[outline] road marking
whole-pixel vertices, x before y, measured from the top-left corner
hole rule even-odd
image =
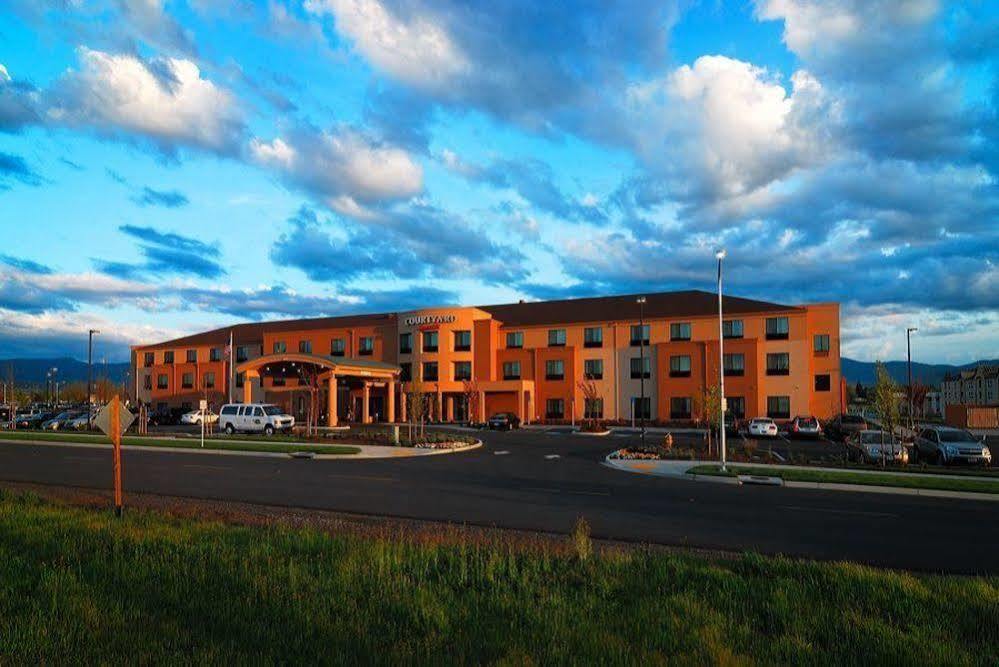
[[[187,468],[210,469],[217,470],[229,470],[230,468],[226,466],[207,465],[191,464],[185,464],[184,467]]]
[[[580,495],[601,496],[611,496],[610,492],[602,491],[569,491],[570,494]]]
[[[899,515],[890,513],[853,510],[846,510],[826,508],[812,508],[796,506],[779,506],[783,509],[787,509],[796,511],[819,512],[834,514],[873,516],[889,518],[898,518]]]
[[[534,487],[523,487],[523,490],[531,491],[535,491],[549,493],[561,493],[561,490],[556,488]]]
[[[552,460],[559,459],[561,455],[555,454],[548,454],[550,455],[546,455],[543,457],[547,460]]]
[[[494,452],[494,455],[500,456],[504,455],[508,455],[510,452],[507,450],[502,450]]]
[[[399,482],[398,478],[380,476],[358,475],[335,474],[331,474],[327,477],[334,478],[360,480],[371,481],[394,482]]]

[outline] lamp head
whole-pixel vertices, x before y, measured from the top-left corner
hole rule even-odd
[[[646,303],[646,298],[645,296],[641,296],[636,299],[636,303],[642,304]]]
[[[727,254],[727,251],[723,248],[721,248],[717,250],[716,249],[715,256],[717,259],[721,260],[725,258]]]

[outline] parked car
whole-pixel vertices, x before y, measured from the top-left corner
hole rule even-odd
[[[826,433],[831,437],[838,440],[845,440],[849,435],[857,433],[864,430],[868,430],[868,425],[865,418],[856,415],[842,414],[829,421],[826,425]]]
[[[778,427],[772,418],[754,418],[749,422],[748,431],[750,436],[759,437],[777,437],[778,433]]]
[[[922,429],[914,440],[914,452],[919,459],[942,465],[954,463],[964,463],[990,466],[992,459],[990,449],[985,445],[984,440],[965,430],[946,426],[933,426]]]
[[[176,425],[181,423],[182,415],[189,411],[180,408],[167,408],[169,409],[158,410],[148,413],[149,425],[154,426]]]
[[[67,421],[65,427],[67,430],[85,430],[89,429],[94,417],[87,413],[83,413],[76,417]]]
[[[822,436],[822,428],[819,422],[815,417],[809,416],[796,416],[788,425],[788,433],[793,436],[808,437],[812,437],[816,438]]]
[[[195,410],[183,414],[180,420],[182,424],[189,424],[200,425],[202,422],[202,414],[199,410]],[[204,415],[204,422],[207,424],[213,424],[218,422],[219,415],[208,410]]]
[[[725,428],[727,436],[738,436],[742,431],[744,427],[743,421],[730,413],[726,412],[724,419]]]
[[[900,442],[898,438],[879,430],[862,430],[847,437],[845,441],[849,459],[862,463],[879,463],[883,460],[889,463],[908,463],[909,459],[908,449]]]
[[[64,429],[68,423],[77,417],[79,413],[75,411],[64,411],[47,420],[41,424],[40,428],[44,430],[55,430]]]
[[[16,426],[18,428],[29,429],[35,429],[40,427],[42,423],[52,418],[55,414],[48,411],[31,414],[26,414],[18,416]]]
[[[510,430],[520,428],[520,419],[515,414],[507,412],[501,412],[493,415],[488,419],[487,424],[489,429],[502,430]]]
[[[269,436],[277,431],[289,431],[294,427],[295,421],[294,417],[286,413],[279,407],[271,404],[227,404],[222,407],[219,414],[219,426],[227,433],[231,435],[238,431],[253,432],[262,432]]]

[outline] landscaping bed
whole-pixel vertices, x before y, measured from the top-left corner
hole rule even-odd
[[[304,450],[317,454],[330,455],[352,455],[361,452],[358,447],[338,445],[325,445],[299,442],[295,444],[278,440],[227,441],[218,437],[206,438],[204,450],[292,453]],[[70,432],[56,433],[42,433],[31,431],[0,433],[0,441],[39,441],[94,444],[112,444],[107,437]],[[122,447],[136,446],[170,448],[200,449],[200,440],[195,438],[178,438],[126,436],[122,438]]]
[[[331,535],[307,529],[242,526],[178,517],[155,511],[130,510],[118,521],[108,511],[74,508],[0,492],[0,663],[29,664],[203,663],[469,664],[996,664],[999,660],[999,629],[994,614],[999,597],[999,578],[953,577],[902,573],[843,563],[822,563],[748,555],[733,558],[707,557],[639,549],[595,549],[584,529],[559,544],[523,546],[513,539],[484,542],[386,536]]]
[[[779,477],[786,481],[792,481],[849,484],[984,493],[999,494],[999,481],[968,479],[958,475],[943,475],[939,476],[908,474],[902,471],[866,472],[852,471],[848,469],[836,470],[811,470],[793,466],[747,467],[728,465],[726,472],[721,472],[717,464],[696,466],[686,472],[690,474],[720,476],[753,475]]]

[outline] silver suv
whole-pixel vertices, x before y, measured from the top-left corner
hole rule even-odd
[[[952,463],[966,463],[990,466],[992,459],[990,450],[984,443],[984,439],[980,438],[965,430],[946,426],[932,426],[921,430],[914,440],[915,450],[918,459],[944,465]]]

